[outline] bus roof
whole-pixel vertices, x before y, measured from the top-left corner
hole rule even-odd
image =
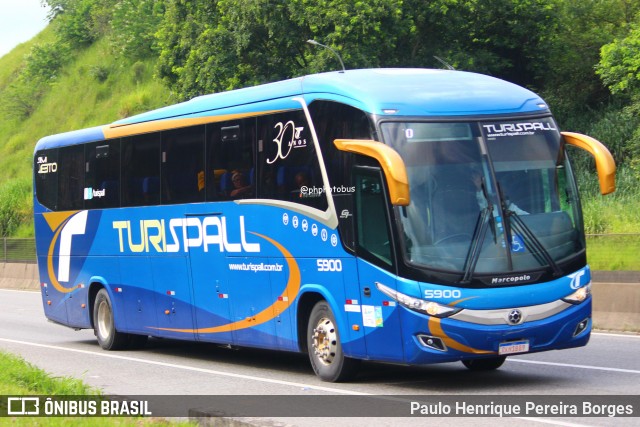
[[[379,116],[418,116],[439,117],[531,113],[547,111],[547,106],[538,95],[517,85],[485,75],[459,71],[423,69],[364,69],[322,73],[241,89],[197,97],[189,101],[162,108],[117,121],[102,128],[106,129],[125,128],[130,125],[190,117],[202,117],[226,113],[225,109],[233,109],[235,113],[263,111],[265,107],[257,104],[269,100],[269,109],[277,109],[280,102],[282,110],[291,108],[291,97],[302,96],[309,102],[320,99],[340,101]],[[104,139],[106,132],[99,138],[101,128],[97,127],[43,138],[38,144],[38,149],[47,148],[61,144],[72,144]],[[131,134],[137,133],[132,125]]]

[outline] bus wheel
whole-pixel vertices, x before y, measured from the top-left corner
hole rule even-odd
[[[473,371],[487,371],[494,370],[500,367],[504,362],[507,356],[498,356],[500,357],[485,358],[481,359],[477,359],[461,360],[464,366]]]
[[[314,371],[323,381],[334,382],[346,381],[355,375],[360,360],[348,358],[343,354],[336,322],[333,314],[328,304],[324,301],[319,301],[314,307],[310,316],[307,331],[307,345],[310,361]]]
[[[109,295],[105,289],[101,289],[96,296],[93,312],[94,330],[96,336],[101,347],[106,350],[116,350],[125,348],[129,342],[129,338],[128,334],[123,333],[116,331],[113,310]]]

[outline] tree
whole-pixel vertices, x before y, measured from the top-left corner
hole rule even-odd
[[[625,94],[634,97],[640,96],[640,15],[638,15],[638,23],[633,25],[627,36],[621,39],[617,39],[601,48],[601,58],[597,68],[597,72],[606,86],[610,89],[612,93]]]
[[[115,5],[112,11],[112,17],[110,24],[112,30],[110,37],[113,50],[123,56],[135,60],[151,57],[157,49],[156,34],[157,27],[161,23],[164,12],[164,2],[153,0],[120,0]]]

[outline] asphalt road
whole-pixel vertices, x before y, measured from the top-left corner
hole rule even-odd
[[[344,384],[323,383],[315,377],[305,355],[250,349],[231,349],[209,344],[187,343],[169,340],[151,339],[145,350],[108,352],[100,349],[91,330],[76,331],[47,322],[43,314],[40,293],[0,290],[0,349],[17,355],[57,376],[70,376],[79,378],[111,395],[238,395],[270,396],[275,395],[336,395],[340,396],[419,395],[431,398],[457,396],[463,398],[494,396],[499,403],[506,396],[541,396],[556,395],[560,399],[574,395],[601,396],[611,395],[640,396],[640,335],[594,333],[588,346],[584,348],[510,357],[498,371],[483,373],[470,372],[459,363],[412,368],[364,362],[357,380]],[[277,417],[268,418],[241,418],[243,422],[262,425],[315,425],[329,423],[333,426],[376,425],[436,425],[453,423],[451,418],[346,418],[332,419]],[[632,418],[561,418],[549,414],[537,417],[519,416],[512,418],[455,418],[456,425],[516,425],[584,425],[589,426],[638,425],[640,412]],[[616,404],[616,398],[611,398],[611,404]]]

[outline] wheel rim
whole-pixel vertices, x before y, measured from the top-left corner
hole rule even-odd
[[[98,309],[98,320],[97,318],[98,334],[102,340],[106,340],[109,336],[113,326],[111,312],[109,304],[104,300],[99,303]]]
[[[324,317],[317,322],[316,326],[313,330],[312,343],[314,353],[319,361],[326,365],[332,364],[337,352],[338,342],[337,330],[331,319]]]

